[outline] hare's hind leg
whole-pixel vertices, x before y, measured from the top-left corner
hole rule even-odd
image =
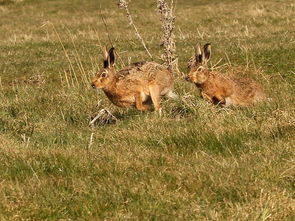
[[[149,89],[150,95],[156,111],[158,111],[161,116],[160,98],[160,89],[158,85],[149,85]]]

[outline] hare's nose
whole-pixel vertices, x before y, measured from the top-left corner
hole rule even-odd
[[[91,87],[95,89],[95,84],[93,83],[92,82]]]
[[[189,76],[186,76],[185,79],[187,81],[191,80],[190,79]]]

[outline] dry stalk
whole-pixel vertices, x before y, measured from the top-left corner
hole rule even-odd
[[[94,128],[92,124],[91,130],[91,134],[89,139],[88,150],[90,149],[94,142]]]
[[[137,28],[134,23],[133,19],[128,8],[128,4],[130,3],[125,0],[119,0],[119,1],[118,5],[120,9],[125,9],[126,15],[129,22],[129,25],[134,28],[136,37],[140,40],[143,46],[151,59],[153,59],[153,57],[149,51],[146,45],[144,40],[140,34]]]
[[[3,90],[2,79],[0,75],[0,86],[1,90]]]
[[[110,33],[105,19],[102,12],[102,10],[100,7],[100,13],[101,19],[104,25],[107,36],[110,43],[112,47],[114,46],[112,40],[110,36]]]
[[[75,52],[74,57],[76,63],[80,72],[82,80],[82,82],[84,82],[85,87],[88,87],[89,85],[89,80],[86,73],[84,68],[79,54],[75,43],[73,38],[69,30],[68,31],[68,32],[72,42],[72,44],[75,50],[73,51]]]
[[[174,14],[173,0],[171,0],[171,3],[170,8],[168,5],[166,1],[167,0],[157,0],[158,4],[158,10],[161,16],[162,28],[163,31],[162,44],[164,47],[164,53],[162,54],[162,58],[165,62],[165,64],[168,68],[169,70],[178,72],[179,74],[178,63],[178,59],[176,53],[175,36],[173,33],[173,31],[175,27],[175,20],[176,18]]]
[[[60,44],[62,47],[64,53],[69,63],[69,71],[71,74],[72,72],[76,81],[76,85],[79,89],[79,83],[77,75],[74,68],[73,63],[72,63],[69,55],[62,41],[60,36],[55,27],[53,23],[47,23],[43,25],[51,24],[53,28],[53,30],[55,33],[58,39]],[[72,85],[74,86],[74,82],[71,83],[73,83]],[[65,74],[67,73],[65,72],[64,72]]]

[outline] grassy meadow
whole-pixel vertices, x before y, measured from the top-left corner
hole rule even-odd
[[[132,109],[120,109],[111,104],[103,93],[90,87],[90,80],[103,64],[98,41],[105,45],[115,45],[118,57],[116,65],[118,69],[131,62],[150,59],[129,25],[124,11],[118,8],[116,0],[0,0],[0,220],[211,220],[295,220],[295,12],[295,5],[293,0],[176,0],[176,19],[175,36],[181,74],[176,75],[175,91],[182,98],[178,100],[163,100],[163,117],[153,112],[142,113]],[[183,79],[187,71],[186,65],[194,50],[193,46],[197,43],[211,42],[213,55],[211,63],[224,72],[234,71],[243,76],[254,78],[263,85],[269,97],[268,101],[248,108],[234,108],[226,109],[212,105],[202,99],[197,88]],[[135,23],[156,61],[160,62],[163,51],[161,44],[161,24],[154,0],[132,0],[129,7]],[[98,124],[89,128],[88,123],[103,108],[107,108],[119,119],[111,124]]]

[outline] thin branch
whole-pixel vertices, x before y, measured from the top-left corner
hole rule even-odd
[[[149,51],[146,45],[144,40],[140,34],[135,24],[134,23],[133,19],[128,8],[128,4],[130,4],[125,0],[119,0],[119,1],[118,5],[120,9],[124,9],[126,13],[126,16],[129,22],[129,25],[134,28],[136,37],[140,40],[143,46],[151,59],[153,59],[153,57]]]

